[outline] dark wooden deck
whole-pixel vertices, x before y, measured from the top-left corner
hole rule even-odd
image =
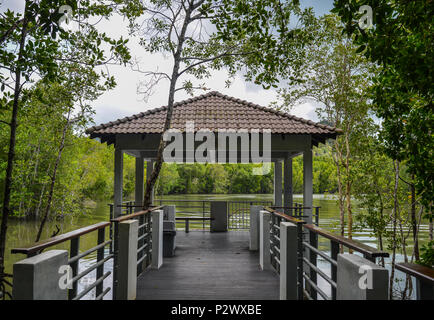
[[[177,247],[175,256],[170,258],[164,258],[163,265],[159,270],[149,269],[138,278],[137,295],[137,300],[160,299],[193,299],[198,300],[223,299],[239,300],[243,299],[254,300],[262,300],[279,299],[279,277],[274,271],[260,271],[258,253],[250,252],[248,248],[249,238],[249,233],[244,231],[232,231],[224,233],[214,233],[198,231],[193,231],[187,234],[183,231],[178,231],[176,237]]]

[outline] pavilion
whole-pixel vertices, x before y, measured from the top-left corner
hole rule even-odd
[[[194,123],[193,134],[205,129],[214,133],[225,130],[236,136],[243,132],[248,132],[245,136],[252,144],[253,132],[271,132],[271,161],[275,164],[274,175],[274,206],[292,207],[292,158],[299,155],[303,155],[303,207],[312,207],[313,195],[312,176],[312,147],[324,142],[328,139],[334,139],[343,131],[339,129],[310,121],[273,109],[264,107],[214,91],[196,97],[175,103],[172,116],[171,129],[177,130],[185,136],[190,133],[186,128],[186,123]],[[142,203],[144,192],[144,160],[150,169],[156,158],[159,143],[163,130],[167,107],[158,108],[89,128],[85,131],[93,138],[99,138],[102,143],[114,144],[115,148],[114,185],[114,200],[115,216],[121,215],[122,193],[123,153],[136,157],[136,168],[135,201],[138,206]],[[227,160],[231,152],[236,152],[236,162],[241,163],[252,160],[237,143],[236,150],[227,150]],[[189,147],[187,142],[183,150],[187,163],[195,160],[188,157]],[[308,223],[312,223],[312,210],[305,210],[304,214]],[[284,167],[283,187],[282,191],[282,163]],[[215,141],[216,149],[221,141]],[[197,146],[197,141],[189,148]],[[151,170],[147,170],[148,179]]]

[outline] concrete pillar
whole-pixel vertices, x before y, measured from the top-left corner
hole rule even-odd
[[[122,212],[122,208],[118,206],[122,204],[123,194],[123,151],[117,148],[115,149],[114,164],[114,216],[115,218],[120,216]]]
[[[152,212],[152,261],[151,265],[153,269],[158,269],[162,266],[163,262],[163,210],[156,210]]]
[[[149,160],[148,162],[147,160],[146,173],[146,180],[147,182],[150,178],[154,167],[154,162],[153,160]],[[154,188],[152,189],[151,198],[151,204],[155,203],[154,202]]]
[[[119,223],[119,243],[118,260],[117,258],[118,266],[117,277],[116,300],[133,300],[136,298],[137,276],[137,258],[138,236],[138,220],[128,220]]]
[[[13,266],[13,286],[12,295],[14,300],[67,300],[68,293],[67,286],[68,282],[72,277],[72,273],[68,274],[68,252],[65,250],[51,250],[29,258],[16,262]]]
[[[139,157],[135,159],[135,205],[143,206],[144,192],[144,162],[143,158]],[[143,208],[139,207],[135,207],[135,212],[137,212],[141,210]]]
[[[313,203],[313,171],[312,154],[312,150],[309,149],[303,153],[303,207],[312,207]],[[303,214],[305,216],[304,220],[311,225],[312,221],[312,209],[304,209]]]
[[[292,159],[290,158],[285,158],[284,163],[284,207],[291,207],[293,206],[293,196],[292,177],[293,176]],[[290,214],[291,214],[291,210],[286,208],[285,208],[283,213]]]
[[[419,300],[434,300],[434,285],[430,282],[423,279],[417,279],[416,277],[416,299]]]
[[[388,298],[389,279],[388,270],[360,256],[352,254],[339,254],[337,261],[337,300],[387,300]]]
[[[213,232],[224,232],[228,231],[228,221],[227,202],[225,201],[212,201],[210,204],[210,211],[211,211],[210,215],[213,220],[211,220],[210,225],[211,226],[210,231]]]
[[[279,159],[274,162],[274,206],[282,206],[282,163]]]
[[[295,224],[287,222],[281,222],[280,225],[280,300],[297,300],[297,227]]]
[[[169,221],[175,221],[176,213],[176,206],[174,205],[165,205],[163,209],[164,215],[163,221],[164,220]]]
[[[262,206],[255,205],[250,207],[250,236],[249,249],[252,251],[258,251],[259,249],[259,213],[262,209]]]
[[[259,252],[260,266],[262,270],[270,270],[272,269],[270,253],[270,226],[271,214],[266,211],[262,210],[259,212],[260,220],[260,243]]]

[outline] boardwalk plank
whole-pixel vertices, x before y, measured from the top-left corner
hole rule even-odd
[[[279,279],[276,273],[272,271],[260,271],[258,253],[248,251],[249,233],[242,231],[235,231],[223,233],[213,233],[198,231],[193,231],[187,234],[179,230],[176,237],[177,246],[175,257],[165,258],[161,269],[157,270],[149,269],[138,278],[137,295],[138,300],[160,299],[207,300],[211,299],[224,300],[271,300],[279,298]]]

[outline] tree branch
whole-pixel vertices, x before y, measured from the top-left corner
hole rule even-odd
[[[239,53],[230,53],[226,52],[219,55],[209,58],[188,57],[186,57],[181,59],[190,60],[194,59],[199,60],[199,61],[190,65],[180,72],[178,73],[178,77],[179,76],[197,66],[202,64],[216,60],[222,58],[232,56],[239,56],[251,54],[253,52]]]
[[[21,19],[17,21],[0,37],[0,44],[2,44],[7,38],[19,25],[20,24],[25,20],[23,19]]]

